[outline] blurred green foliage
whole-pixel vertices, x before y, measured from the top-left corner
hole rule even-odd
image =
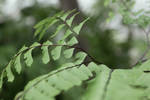
[[[112,12],[112,8],[106,7],[104,5],[104,1],[102,0],[97,0],[96,5],[94,5],[94,13],[90,18],[90,19],[83,29],[80,36],[85,42],[88,48],[86,51],[88,51],[93,57],[99,61],[100,61],[112,68],[127,68],[130,64],[131,59],[130,58],[129,51],[132,49],[133,45],[133,37],[129,34],[127,38],[124,42],[116,42],[116,40],[114,40],[114,36],[116,35],[116,31],[115,31],[111,29],[103,28],[106,26],[101,26],[105,21],[108,17],[111,10]],[[20,9],[21,17],[17,20],[12,19],[11,16],[7,16],[2,13],[2,21],[0,21],[0,70],[3,69],[8,62],[11,58],[21,47],[23,44],[29,45],[38,39],[33,39],[33,35],[34,31],[33,26],[34,25],[41,20],[49,16],[53,15],[61,10],[59,7],[47,6],[43,6],[36,2],[33,5]],[[13,83],[5,83],[3,90],[4,91],[0,91],[0,100],[11,100],[14,98],[15,94],[22,90],[23,89],[25,84],[30,80],[38,76],[48,72],[51,70],[57,68],[52,66],[58,66],[61,61],[50,63],[46,65],[43,65],[39,60],[41,56],[41,55],[37,53],[40,51],[36,50],[34,54],[35,59],[34,62],[33,67],[29,69],[24,69],[24,70],[21,75],[17,77]],[[83,87],[80,87],[74,88],[67,92],[57,97],[58,100],[81,100],[76,98],[76,97],[80,95],[84,92],[84,88],[86,87],[86,83]],[[49,30],[42,41],[48,38],[49,34],[53,31]],[[83,12],[82,12],[83,16],[88,16]],[[74,93],[78,93],[79,94],[74,94]],[[125,27],[127,26],[123,24]],[[128,29],[130,30],[129,26]],[[1,4],[3,4],[2,1]]]

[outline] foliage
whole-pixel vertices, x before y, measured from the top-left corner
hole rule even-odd
[[[83,100],[120,100],[120,99],[125,100],[149,100],[149,81],[150,81],[148,77],[149,77],[149,71],[147,74],[146,70],[149,70],[149,65],[150,61],[148,61],[143,64],[135,67],[136,68],[130,69],[118,69],[111,71],[107,67],[103,68],[103,70],[97,77],[96,81],[92,82],[87,89],[87,91],[83,97]],[[108,81],[109,79],[109,83]]]
[[[149,16],[149,12],[144,10],[145,9],[141,9],[137,11],[132,11],[133,8],[135,3],[137,3],[133,0],[128,1],[130,0],[114,0],[111,2],[118,6],[117,11],[120,15],[121,13],[121,15],[123,19],[123,23],[126,24],[130,24],[130,25],[134,24],[139,25],[137,26],[144,28],[148,28],[146,27],[150,24],[149,22],[150,18]],[[110,18],[108,20],[112,18],[114,14],[112,13],[114,12],[110,12],[109,15]],[[106,0],[104,1],[108,1],[110,0]],[[112,3],[107,3],[110,4]]]
[[[27,47],[28,46],[23,46],[19,51],[10,61],[5,68],[1,71],[0,80],[0,88],[3,88],[3,83],[7,77],[7,82],[13,82],[15,78],[15,72],[20,74],[22,70],[22,56],[27,67],[31,67],[34,61],[33,52],[36,48],[41,48],[42,55],[41,59],[44,65],[52,61],[50,60],[56,61],[61,58],[65,59],[69,62],[61,64],[60,68],[46,74],[40,76],[31,81],[25,86],[24,90],[20,92],[16,95],[15,100],[35,100],[33,99],[40,100],[42,99],[47,100],[55,100],[55,97],[65,91],[69,91],[72,88],[76,86],[80,86],[84,83],[88,83],[85,94],[81,98],[81,100],[121,100],[119,99],[126,100],[149,100],[149,64],[149,60],[144,63],[137,65],[131,66],[134,68],[126,69],[112,69],[101,63],[101,62],[97,61],[83,49],[77,45],[78,43],[77,37],[79,34],[84,24],[89,18],[88,18],[81,22],[77,25],[73,26],[73,21],[78,12],[76,14],[74,10],[66,12],[60,12],[56,14],[52,17],[48,17],[37,24],[34,27],[36,30],[34,35],[38,37],[40,41],[41,40],[49,28],[57,24],[56,31],[50,36],[50,40],[48,40],[42,43],[34,42],[31,46]],[[120,14],[121,13],[124,19],[126,24],[135,24],[136,20],[133,18],[129,17],[127,10],[121,10]],[[142,27],[146,27],[150,23],[145,22],[150,20],[143,15],[142,20],[140,16],[137,20],[145,21],[142,23],[136,23]],[[55,37],[59,37],[58,32],[62,34],[62,30],[64,32],[61,38],[57,40],[51,40]],[[109,4],[109,0],[106,0],[104,5],[106,6]],[[113,14],[111,11],[108,15],[112,18]],[[90,58],[92,60],[87,62],[86,58]],[[124,90],[121,93],[120,90]]]

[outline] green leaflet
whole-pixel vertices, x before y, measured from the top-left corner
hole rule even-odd
[[[33,63],[32,52],[33,49],[31,49],[27,51],[24,55],[25,62],[28,67],[30,67],[32,64]]]
[[[58,26],[55,33],[51,36],[51,38],[55,37],[58,33],[59,31],[65,27],[65,24],[62,24]]]
[[[48,22],[50,22],[55,19],[53,17],[49,18],[49,17],[41,21],[33,27],[35,28],[35,29],[40,27],[47,23]]]
[[[53,17],[45,19],[44,20],[40,22],[36,25],[34,27],[36,30],[34,34],[34,36],[35,36],[39,35],[39,39],[41,39],[44,35],[48,28],[50,27],[57,22],[58,22],[58,19],[56,19],[56,16],[53,16]],[[58,13],[58,15],[59,15],[59,14]]]
[[[3,83],[4,71],[5,70],[3,70],[0,77],[0,90],[2,87]]]
[[[19,99],[32,100],[54,100],[54,97],[61,93],[62,91],[66,91],[72,88],[72,87],[81,85],[84,80],[88,80],[92,76],[92,72],[96,72],[95,71],[94,69],[91,73],[90,69],[88,69],[88,67],[84,65],[78,66],[71,67],[73,65],[71,63],[67,65],[71,65],[70,67],[60,68],[61,69],[56,70],[45,75],[43,75],[38,78],[34,79],[34,80],[29,82],[24,90],[20,95]],[[96,66],[94,67],[98,67],[100,66]],[[24,95],[21,95],[22,94]]]
[[[53,17],[49,17],[39,22],[39,23],[34,26],[35,30],[36,29],[42,26],[47,23],[51,23],[54,19],[55,20],[56,17],[60,17],[63,13],[63,12],[64,11],[60,12],[54,15]]]
[[[37,90],[39,89],[34,88],[30,89],[30,90],[24,97],[25,100],[52,100],[48,97],[50,96],[41,95],[41,92],[39,91]]]
[[[99,73],[94,83],[91,83],[87,90],[87,91],[83,97],[82,96],[82,100],[105,100],[101,97],[103,97],[103,95],[106,83],[109,76],[110,69],[103,65],[102,66],[98,66],[102,68],[101,71],[102,69],[101,73]],[[108,100],[113,100],[111,99],[105,99]],[[117,99],[115,100],[120,100],[118,99]]]
[[[78,43],[78,39],[77,41],[76,37],[72,37],[67,43],[67,45],[72,46]]]
[[[65,58],[71,58],[73,54],[74,50],[74,48],[69,48],[71,49],[66,49],[63,53]]]
[[[102,67],[97,67],[98,65],[93,62],[92,62],[88,64],[89,71],[90,69],[93,73],[94,70],[97,74],[102,70]]]
[[[89,69],[83,64],[82,64],[79,69],[80,71],[81,69],[82,73],[86,74],[87,76],[92,77],[93,75]]]
[[[21,64],[20,60],[21,54],[19,54],[16,58],[14,64],[14,66],[18,74],[20,74],[21,70],[22,66],[21,68]]]
[[[69,11],[64,14],[61,18],[61,19],[65,21],[68,16],[75,11],[75,9],[70,11]]]
[[[90,19],[88,18],[83,21],[78,25],[73,28],[73,29],[75,32],[75,33],[79,34],[80,31],[86,21]]]
[[[47,64],[50,60],[48,49],[49,45],[52,45],[52,42],[48,41],[47,40],[44,44],[43,42],[43,46],[41,47],[42,51],[42,60],[44,64]]]
[[[16,56],[16,58],[14,62],[14,66],[16,70],[17,73],[20,74],[22,68],[20,60],[21,58],[21,56],[23,52],[24,51],[28,49],[29,48],[24,45],[19,51]]]
[[[16,58],[14,62],[14,66],[16,70],[17,73],[20,74],[22,68],[20,58],[21,60],[21,56],[23,52],[24,51],[28,49],[28,47],[24,46],[23,46],[15,56],[16,56]]]
[[[34,27],[36,30],[34,34],[34,36],[36,36],[40,34],[40,32],[41,32],[46,29],[43,29],[49,26],[48,25],[52,23],[55,19],[54,17],[50,17],[52,18],[47,18],[43,20],[34,26]]]
[[[39,39],[41,40],[45,33],[48,29],[50,27],[57,22],[59,21],[55,19],[56,20],[54,20],[50,23],[46,24],[44,28],[40,34]]]
[[[51,52],[52,57],[54,60],[58,60],[60,58],[62,46],[58,46],[54,48]]]
[[[65,26],[69,26],[69,29],[68,30],[72,31],[70,28],[74,19],[79,12],[78,12],[74,14],[68,19],[67,18],[68,16],[74,12],[76,11],[74,10],[73,10],[66,12],[67,13],[61,12],[59,13],[53,16],[54,17],[47,18],[43,20],[33,27],[36,29],[36,30],[34,34],[34,36],[35,36],[39,35],[39,39],[43,39],[42,38],[44,35],[46,31],[50,27],[57,22],[62,22],[63,19],[64,23],[65,24],[62,24],[57,27],[55,33],[50,37],[52,38],[57,35],[60,30]],[[88,18],[82,22],[73,29],[78,35],[83,25],[89,18]],[[63,39],[64,39],[69,36],[72,32],[71,33],[67,31],[66,34]]]
[[[79,12],[75,13],[72,17],[69,17],[71,18],[66,21],[69,26],[71,27],[73,21],[77,14],[78,16]]]
[[[52,57],[54,60],[58,60],[60,58],[62,46],[56,46],[51,52]],[[58,43],[58,45],[65,45],[66,44],[64,40],[59,40]]]
[[[8,82],[12,82],[14,80],[14,76],[12,72],[11,67],[13,62],[11,61],[10,61],[6,68],[7,78],[8,78]]]
[[[69,71],[73,74],[75,75],[73,76],[76,76],[81,80],[83,81],[87,79],[88,78],[87,74],[82,72],[82,71],[75,67],[71,70]]]
[[[65,26],[67,26],[71,27],[73,21],[77,14],[79,14],[79,12],[76,13],[67,20],[66,20],[69,15],[74,12],[76,11],[74,10],[70,10],[72,11],[69,11],[65,13],[62,12],[57,14],[54,16],[50,18],[47,18],[43,20],[36,25],[35,25],[34,29],[35,27],[36,30],[34,34],[35,36],[39,35],[39,39],[41,39],[44,35],[47,29],[51,26],[57,22],[61,22],[61,20],[65,21],[66,24],[62,24],[57,27],[55,33],[50,37],[52,38],[57,35],[60,30]],[[82,22],[73,29],[78,35],[83,25],[89,18],[88,18]],[[69,30],[70,31],[72,30],[68,29],[69,31],[67,31],[63,38],[64,39],[70,35],[72,32],[70,34]]]
[[[30,46],[30,48],[24,55],[25,62],[28,67],[30,67],[32,65],[33,61],[32,55],[32,51],[35,47],[40,46],[40,44],[36,42],[34,44]]]
[[[49,83],[45,81],[41,81],[36,87],[38,90],[38,91],[42,92],[43,90],[47,97],[48,96],[50,98],[52,98],[60,93],[60,91],[52,86],[48,84]],[[50,90],[52,91],[49,91]],[[48,100],[49,100],[49,99],[48,98]]]
[[[39,33],[43,31],[41,30],[45,27],[42,26],[40,27],[35,30],[34,36],[37,36],[39,34],[41,34]]]
[[[73,33],[70,31],[72,30],[68,29],[62,38],[62,40],[64,40]]]
[[[83,52],[78,52],[75,56],[76,62],[75,60],[74,64],[81,64],[84,60],[86,58],[87,54]]]
[[[74,86],[69,82],[60,77],[61,76],[56,75],[52,75],[51,78],[48,79],[48,83],[52,85],[56,85],[57,88],[62,91],[62,90],[66,90],[66,91]],[[60,84],[60,82],[61,82],[61,83]]]
[[[78,86],[81,85],[81,80],[79,79],[71,73],[69,71],[65,70],[63,71],[59,73],[58,72],[58,76],[66,81],[71,83],[73,87],[74,86]]]

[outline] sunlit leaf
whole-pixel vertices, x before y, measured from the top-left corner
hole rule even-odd
[[[7,78],[8,78],[8,82],[12,82],[14,79],[14,75],[13,75],[11,67],[12,67],[12,61],[10,61],[6,68]]]
[[[41,47],[42,51],[42,60],[44,64],[47,64],[50,60],[48,49],[49,45],[52,45],[52,42],[48,41],[47,40],[44,44],[43,42],[43,46]]]

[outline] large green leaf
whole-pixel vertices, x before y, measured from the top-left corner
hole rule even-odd
[[[99,73],[97,77],[95,82],[93,83],[91,83],[93,84],[89,86],[88,89],[82,99],[85,100],[104,100],[102,98],[104,94],[103,95],[105,87],[109,76],[109,74],[111,70],[105,66],[101,65],[103,66],[98,66],[101,67],[101,73]]]
[[[149,91],[150,93],[150,80],[149,67],[150,61],[148,61],[143,64],[141,64],[141,65],[131,69],[115,69],[113,72],[105,66],[102,68],[105,68],[101,70],[101,72],[95,80],[90,83],[86,93],[85,94],[82,98],[82,100],[149,100],[150,98]],[[111,71],[111,73],[109,72]]]

